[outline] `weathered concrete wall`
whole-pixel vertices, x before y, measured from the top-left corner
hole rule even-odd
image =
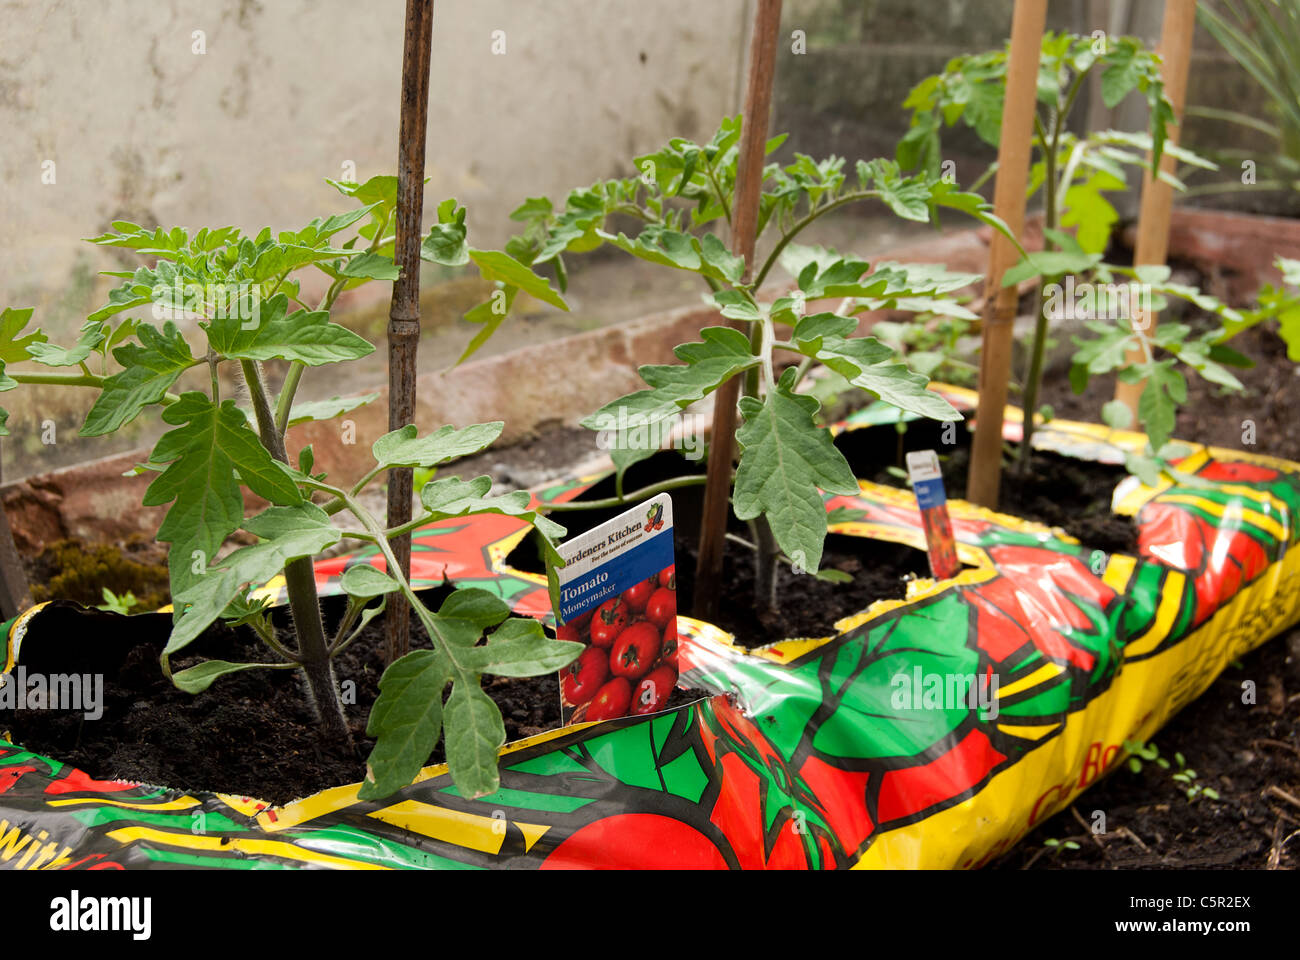
[[[94,272],[126,262],[79,242],[119,218],[154,224],[292,227],[347,205],[322,179],[395,173],[404,3],[400,0],[173,0],[74,2],[11,0],[4,4],[0,49],[0,305],[36,305],[44,325],[74,330],[89,309]],[[745,0],[657,0],[652,6],[587,0],[438,0],[435,12],[428,147],[427,219],[440,199],[453,195],[467,206],[478,243],[498,244],[513,230],[507,214],[527,195],[554,195],[597,178],[625,173],[625,160],[676,135],[706,137],[736,102]]]

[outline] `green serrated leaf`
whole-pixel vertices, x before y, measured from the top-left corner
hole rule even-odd
[[[195,552],[201,568],[211,563],[223,541],[243,523],[244,504],[239,481],[266,500],[281,505],[302,505],[302,495],[284,467],[273,460],[232,400],[228,399],[218,406],[200,392],[188,392],[163,412],[163,421],[177,426],[160,438],[151,457],[152,462],[169,464],[149,485],[142,500],[145,507],[173,503],[160,527],[157,538],[172,545],[168,555],[174,593],[195,579]]]
[[[125,344],[114,351],[113,356],[124,369],[106,379],[80,431],[82,436],[98,436],[110,433],[135,419],[144,407],[161,400],[184,371],[197,363],[177,326],[169,320],[160,332],[149,323],[140,323],[135,333],[141,344]]]
[[[475,514],[492,513],[515,517],[533,524],[543,539],[547,554],[557,563],[561,562],[554,544],[565,536],[565,529],[545,516],[530,508],[531,496],[525,491],[515,491],[497,496],[488,496],[492,485],[492,479],[485,475],[466,481],[458,477],[437,478],[424,485],[420,492],[421,502],[436,520]]]
[[[353,397],[343,397],[335,396],[326,400],[312,401],[293,405],[287,425],[292,426],[307,422],[329,420],[373,402],[378,396],[377,392]]]
[[[467,242],[466,208],[457,206],[455,199],[449,199],[438,205],[439,222],[431,227],[430,233],[421,244],[421,259],[451,267],[460,266],[469,263],[469,250]],[[546,213],[550,212],[550,203],[546,200]]]
[[[260,305],[257,318],[223,317],[200,323],[207,333],[211,348],[222,356],[234,359],[268,360],[277,358],[315,366],[361,358],[373,352],[375,347],[342,325],[330,322],[328,312],[301,310],[287,314],[288,300],[283,294],[277,294]]]
[[[77,366],[84,362],[91,354],[97,351],[106,339],[103,322],[89,321],[81,329],[79,337],[75,347],[67,348],[46,342],[28,342],[27,349],[31,357],[47,366],[55,367],[64,366]],[[0,354],[4,348],[0,346]]]
[[[737,519],[748,520],[764,514],[782,551],[804,570],[818,570],[827,526],[826,512],[820,491],[851,496],[858,492],[857,482],[844,456],[834,445],[828,431],[819,428],[813,420],[819,405],[815,399],[792,393],[795,371],[790,368],[763,401],[750,397],[742,398],[740,406],[745,422],[736,434],[742,453],[735,480],[733,502]]]
[[[505,428],[502,420],[487,423],[471,425],[461,429],[446,425],[423,437],[418,436],[418,428],[412,423],[382,436],[372,444],[372,451],[378,465],[384,468],[403,467],[434,467],[454,459],[478,452],[492,444]]]
[[[582,421],[583,426],[596,431],[610,431],[619,435],[612,447],[630,446],[625,435],[628,430],[651,426],[677,413],[686,406],[701,399],[731,377],[757,365],[761,360],[752,353],[748,338],[741,332],[729,327],[709,327],[701,331],[702,341],[679,345],[674,352],[685,364],[642,366],[639,372],[651,389],[631,394],[610,403]]]
[[[47,336],[38,329],[25,336],[19,336],[34,312],[34,308],[17,309],[13,308],[5,308],[0,314],[0,371],[5,363],[16,363],[30,359],[29,347],[47,342]]]
[[[462,589],[452,594],[436,614],[418,604],[415,608],[435,645],[432,651],[415,651],[391,665],[380,680],[380,696],[374,707],[366,730],[378,740],[367,764],[367,776],[359,794],[364,800],[385,797],[411,782],[430,755],[441,733],[445,731],[445,750],[451,775],[459,793],[469,800],[498,790],[497,756],[506,736],[498,707],[478,686],[483,672],[509,676],[533,676],[560,669],[579,655],[583,645],[549,640],[536,621],[507,620],[509,606],[500,598],[482,589]],[[482,646],[477,644],[484,630],[502,624]],[[443,708],[443,694],[449,681],[454,686]]]
[[[927,389],[928,378],[911,370],[897,359],[894,351],[872,337],[847,337],[856,326],[856,321],[833,314],[818,314],[802,318],[791,337],[801,352],[818,360],[859,388],[867,391],[899,409],[932,419],[943,420],[962,420],[962,415],[942,396]]]
[[[1103,405],[1101,413],[1103,422],[1113,429],[1120,430],[1126,430],[1133,425],[1133,413],[1125,402],[1117,400],[1112,400]]]
[[[478,267],[483,278],[489,281],[498,281],[523,291],[536,298],[565,311],[569,310],[567,303],[554,291],[549,282],[535,273],[531,269],[504,252],[469,249],[468,256]]]
[[[512,618],[505,621],[490,635],[486,644],[467,651],[463,661],[467,667],[478,673],[509,677],[532,677],[559,670],[573,661],[585,648],[583,644],[551,639],[546,634],[540,622],[534,619]]]
[[[183,589],[172,591],[179,614],[163,654],[169,656],[188,645],[222,614],[247,585],[260,586],[282,571],[290,560],[312,556],[341,540],[341,532],[331,524],[328,515],[314,504],[304,502],[292,507],[274,506],[243,523],[245,528],[260,538],[261,542],[236,550],[216,564],[208,565],[202,574],[190,574]],[[184,558],[187,569],[190,559],[188,553]],[[173,573],[173,585],[178,582]],[[165,539],[160,531],[159,540]]]
[[[339,273],[344,277],[394,281],[400,276],[400,269],[391,257],[372,251],[366,251],[349,259]]]
[[[204,691],[219,677],[233,673],[256,669],[294,669],[297,665],[247,662],[238,663],[221,660],[206,660],[194,666],[174,673],[171,678],[174,686],[186,693],[197,694]]]

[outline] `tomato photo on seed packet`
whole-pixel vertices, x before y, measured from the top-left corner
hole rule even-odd
[[[645,610],[646,605],[658,584],[658,577],[652,577],[635,584],[624,592],[622,596],[632,613],[639,613]]]
[[[643,715],[656,712],[665,706],[677,681],[677,670],[670,666],[661,666],[654,669],[638,682],[637,686],[633,692],[630,713],[634,715]]]
[[[594,646],[588,648],[574,661],[562,671],[562,694],[565,702],[575,707],[591,700],[606,682],[609,676],[609,658],[603,649]]]
[[[644,620],[630,626],[619,635],[613,645],[610,657],[610,670],[616,676],[637,679],[649,671],[659,656],[661,645],[661,635],[654,625]]]
[[[671,498],[664,494],[580,535],[561,549],[569,575],[561,574],[560,584],[570,609],[586,595],[583,611],[555,629],[557,638],[585,645],[582,654],[558,674],[563,720],[570,724],[653,714],[667,708],[678,679],[678,641]],[[654,536],[660,530],[669,530],[665,536]]]
[[[666,628],[669,623],[675,621],[676,615],[676,606],[675,591],[664,588],[658,588],[650,598],[645,609],[645,615],[647,619],[662,631]]]
[[[631,685],[626,678],[616,677],[602,686],[588,705],[583,718],[588,721],[615,719],[626,715],[631,701]]]
[[[628,624],[630,613],[628,605],[623,598],[614,598],[600,605],[590,625],[590,638],[592,643],[599,647],[610,647],[616,638]]]

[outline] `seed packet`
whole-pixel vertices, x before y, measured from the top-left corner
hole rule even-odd
[[[563,722],[567,724],[654,713],[664,708],[677,680],[676,585],[671,497],[662,493],[611,520],[560,545],[557,551],[567,564],[557,571],[559,585],[558,638],[584,643],[584,654],[559,673]]]
[[[956,551],[956,546],[946,502],[946,494],[938,458],[934,450],[908,452],[906,459],[908,471],[917,500],[927,544],[929,563],[932,574],[936,579],[945,579],[955,576],[961,567]]]

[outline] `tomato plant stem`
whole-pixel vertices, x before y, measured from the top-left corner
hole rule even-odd
[[[327,739],[350,743],[351,737],[339,700],[319,603],[313,563],[309,556],[288,561],[284,570],[286,587],[297,638],[298,657],[320,720],[322,733]],[[277,429],[256,362],[245,358],[240,364],[250,395],[261,441],[272,457],[282,463],[288,464],[283,435]]]
[[[561,502],[542,502],[538,508],[550,512],[568,512],[611,508],[634,503],[667,491],[706,484],[708,479],[706,475],[692,475],[675,478],[645,487],[623,496],[618,496],[596,500],[580,500]],[[412,525],[418,525],[428,519],[412,521]]]
[[[1035,115],[1035,120],[1044,157],[1045,208],[1044,213],[1044,249],[1050,251],[1058,248],[1050,233],[1058,227],[1059,202],[1072,174],[1068,165],[1060,184],[1057,179],[1058,157],[1060,142],[1068,113],[1078,94],[1085,73],[1079,73],[1063,105],[1058,101],[1052,120],[1052,129],[1049,137]],[[1022,398],[1023,415],[1022,441],[1019,449],[1017,471],[1023,474],[1032,456],[1032,444],[1049,322],[1046,289],[1060,278],[1043,276],[1037,287],[1034,337],[1031,344],[1031,355]]]

